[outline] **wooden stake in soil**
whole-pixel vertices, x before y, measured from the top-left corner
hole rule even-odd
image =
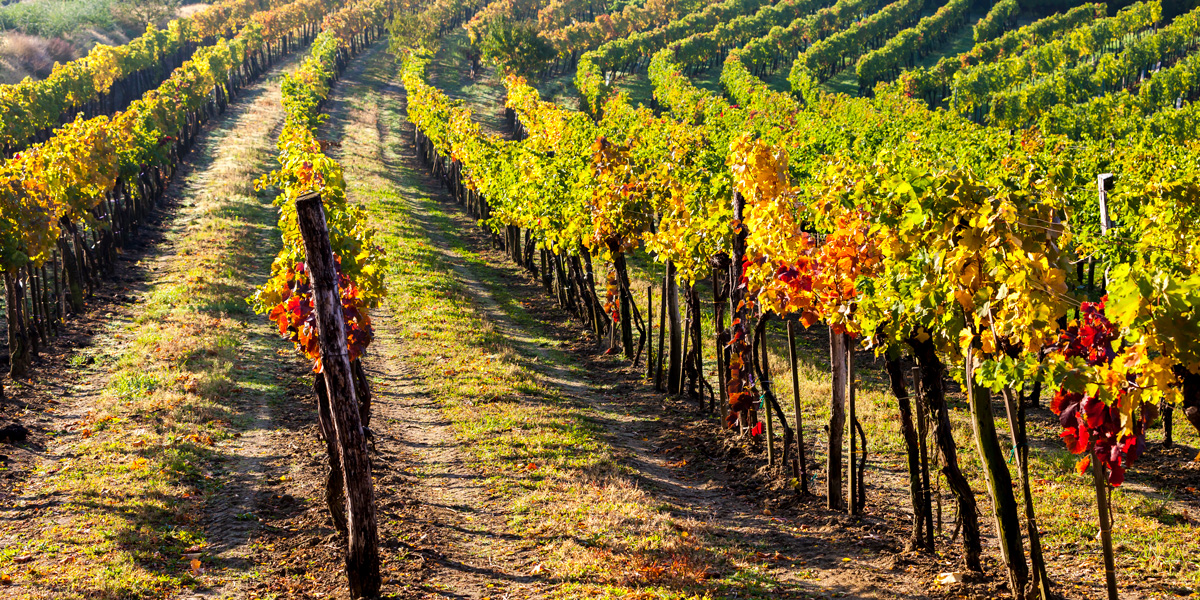
[[[305,247],[321,350],[321,361],[339,443],[348,510],[348,545],[345,559],[351,598],[369,598],[378,596],[381,583],[377,527],[371,470],[366,436],[362,426],[345,335],[345,328],[337,284],[335,260],[330,244],[325,217],[319,193],[308,193],[296,201],[298,223]]]
[[[797,453],[799,465],[799,478],[802,494],[806,495],[809,493],[803,431],[803,425],[800,398],[796,345],[794,328],[795,320],[787,320],[787,330],[789,345],[789,357],[791,369],[795,416],[795,425],[797,440]]]
[[[774,467],[776,460],[773,439],[773,427],[770,407],[766,405],[765,397],[764,397],[762,409],[765,416],[765,432],[764,430],[767,451],[768,465]],[[770,375],[768,357],[769,351],[767,343],[766,331],[764,328],[760,343],[762,358],[762,371],[765,379],[768,379],[762,383],[764,387],[770,385],[769,379]]]
[[[1092,457],[1093,475],[1099,516],[1100,534],[1103,550],[1107,596],[1109,600],[1118,600],[1118,593],[1115,572],[1115,564],[1111,533],[1111,525],[1107,491],[1108,483],[1104,473],[1105,468],[1095,456],[1094,447],[1091,452]]]
[[[922,497],[922,508],[925,522],[924,539],[925,549],[934,552],[934,533],[932,502],[933,490],[930,483],[929,454],[927,443],[927,426],[928,410],[922,395],[920,372],[919,368],[913,367],[912,371],[914,407],[917,416],[916,421],[918,441]],[[940,527],[940,497],[939,499],[939,523]]]
[[[859,472],[857,466],[858,443],[855,433],[856,418],[854,373],[853,368],[853,343],[848,334],[844,334],[844,339],[846,388],[848,433],[849,437],[848,480],[847,488],[849,501],[848,506],[848,515],[860,515],[859,498],[859,487],[861,483],[858,479]]]
[[[647,296],[648,300],[647,309],[647,340],[648,344],[647,355],[647,379],[654,377],[655,363],[653,332],[653,284],[647,285]]]
[[[667,302],[670,272],[669,268],[664,271],[664,285],[661,297],[658,344],[659,350],[657,361],[655,379],[655,389],[662,392],[662,380],[664,364],[664,359],[666,354],[665,345],[666,320],[667,310]]]
[[[832,388],[830,419],[828,425],[828,441],[827,488],[826,492],[828,509],[842,510],[842,467],[843,433],[845,426],[845,394],[847,389],[846,381],[845,344],[844,336],[830,330],[830,357],[833,383]]]
[[[669,337],[667,383],[667,393],[675,394],[679,393],[682,382],[683,339],[682,334],[681,316],[679,310],[678,287],[676,280],[676,271],[673,263],[667,262],[664,296],[666,303],[666,312]]]

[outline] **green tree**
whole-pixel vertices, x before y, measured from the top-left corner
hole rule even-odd
[[[483,57],[502,66],[506,72],[524,76],[534,73],[554,57],[554,49],[550,44],[539,36],[536,23],[529,21],[511,22],[502,18],[489,28],[487,35],[479,42]]]

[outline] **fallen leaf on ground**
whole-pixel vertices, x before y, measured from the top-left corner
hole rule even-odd
[[[952,572],[938,574],[937,583],[942,584],[947,584],[960,583],[963,581],[963,577],[962,573]]]

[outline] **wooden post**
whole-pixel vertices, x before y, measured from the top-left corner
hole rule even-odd
[[[1118,593],[1115,572],[1115,564],[1111,533],[1111,526],[1107,492],[1108,483],[1104,473],[1104,467],[1095,455],[1095,449],[1091,448],[1091,453],[1094,482],[1099,516],[1100,534],[1103,550],[1107,596],[1109,600],[1118,600]]]
[[[351,598],[370,598],[378,596],[381,583],[377,528],[370,460],[365,433],[362,426],[345,335],[334,255],[331,248],[320,193],[307,193],[296,201],[297,219],[305,247],[321,350],[321,362],[338,439],[348,510],[348,545],[345,559]]]
[[[664,273],[664,287],[661,294],[661,299],[659,323],[659,333],[658,340],[659,354],[657,358],[655,380],[654,384],[656,390],[662,391],[662,380],[664,364],[664,358],[666,354],[665,347],[666,318],[667,312],[667,290],[670,284],[670,262]]]
[[[692,384],[696,391],[698,400],[703,407],[704,389],[704,368],[703,357],[704,347],[702,334],[701,307],[699,283],[690,286],[689,297],[689,312],[691,316],[691,332],[693,352],[695,358],[694,373],[695,380]],[[710,401],[710,411],[714,408]]]
[[[1107,201],[1107,193],[1112,190],[1115,184],[1114,174],[1110,173],[1102,173],[1097,176],[1098,196],[1098,200],[1100,216],[1100,223],[1102,235],[1107,235],[1108,231],[1115,226],[1110,216]],[[1095,256],[1089,259],[1089,270],[1088,293],[1092,295],[1094,284],[1094,278]],[[1108,270],[1106,269],[1104,276],[1104,285],[1106,290],[1108,285]]]
[[[679,393],[682,382],[682,349],[683,341],[681,319],[679,311],[678,288],[676,280],[676,272],[673,263],[668,262],[666,272],[666,287],[664,293],[666,300],[667,319],[669,338],[667,389],[669,393],[674,394]]]
[[[728,379],[726,370],[725,349],[725,311],[728,291],[723,286],[723,282],[728,282],[728,268],[719,261],[714,264],[712,279],[714,306],[714,332],[719,390],[718,395],[718,401],[721,405],[719,412],[724,424],[728,414]]]
[[[787,320],[787,330],[789,345],[789,355],[791,370],[795,417],[795,425],[797,440],[797,453],[799,465],[799,477],[801,488],[801,493],[806,495],[809,493],[805,452],[799,385],[799,378],[797,366],[797,358],[795,335],[795,320]]]
[[[774,467],[776,460],[773,439],[773,428],[771,410],[767,404],[764,396],[762,409],[765,417],[765,435],[767,447],[767,451],[768,465]],[[762,373],[765,380],[762,384],[764,389],[770,385],[770,376],[768,355],[769,353],[767,342],[766,329],[763,328],[760,342],[762,357]]]
[[[929,414],[922,392],[920,369],[913,366],[912,375],[914,394],[914,409],[917,415],[916,423],[918,436],[919,460],[921,479],[921,488],[923,492],[923,505],[925,525],[925,548],[932,553],[935,549],[935,544],[932,505],[933,489],[930,482],[929,453],[927,445],[928,420]],[[938,500],[940,523],[940,496]]]
[[[844,336],[830,331],[830,355],[832,375],[832,387],[830,419],[828,425],[828,438],[827,491],[827,508],[834,510],[842,510],[842,456],[843,434],[845,426],[845,404],[846,382]]]
[[[1018,472],[1021,482],[1026,521],[1026,530],[1029,540],[1031,576],[1037,598],[1051,598],[1052,594],[1041,547],[1039,527],[1036,522],[1035,512],[1028,468],[1028,444],[1026,432],[1026,421],[1023,403],[1020,394],[1012,388],[1007,388],[1002,391],[1005,404]]]
[[[856,420],[854,375],[853,366],[853,342],[848,334],[841,334],[844,338],[847,418],[849,441],[848,475],[847,490],[849,501],[847,507],[849,515],[859,515],[859,488],[857,459],[858,447],[855,431]]]
[[[1093,472],[1100,523],[1100,532],[1104,555],[1106,584],[1109,600],[1117,600],[1118,596],[1115,574],[1115,566],[1111,536],[1111,525],[1107,494],[1107,481],[1104,475],[1104,467],[1096,457],[1094,447],[1092,451]],[[1109,229],[1114,226],[1110,218],[1107,203],[1107,192],[1113,188],[1114,178],[1111,173],[1104,173],[1097,176],[1098,192],[1102,234],[1106,235]],[[1170,448],[1171,433],[1168,427],[1164,445]],[[1106,287],[1108,282],[1106,271],[1105,278]]]
[[[30,342],[27,330],[27,324],[24,312],[25,306],[23,295],[23,284],[18,273],[7,271],[3,273],[6,298],[8,338],[10,370],[9,374],[11,379],[18,379],[26,376],[30,365]]]
[[[647,379],[653,378],[655,370],[655,362],[653,332],[653,285],[652,283],[647,286],[647,296],[648,300],[647,309],[647,319],[646,323],[647,331],[647,341],[648,345],[647,354]]]
[[[972,348],[966,348],[964,380],[971,412],[972,423],[981,465],[993,504],[997,539],[1001,557],[1007,568],[1010,588],[1018,599],[1024,598],[1024,592],[1028,577],[1028,568],[1026,563],[1017,506],[1013,490],[1013,483],[997,436],[989,389],[973,380],[977,359]]]
[[[1107,192],[1111,190],[1114,184],[1113,174],[1109,173],[1104,173],[1097,176],[1099,210],[1100,214],[1100,223],[1102,235],[1106,235],[1109,229],[1111,229],[1114,225],[1110,217],[1107,202]]]

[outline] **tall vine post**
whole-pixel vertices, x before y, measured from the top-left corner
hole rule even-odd
[[[1040,533],[1036,519],[1028,467],[1029,447],[1027,437],[1024,404],[1020,395],[1015,389],[1009,387],[1002,390],[1018,472],[1021,482],[1026,521],[1026,528],[1029,539],[1031,574],[1031,580],[1037,599],[1046,600],[1052,598],[1051,583],[1048,577],[1041,545]]]
[[[848,514],[855,516],[861,515],[860,489],[861,485],[858,463],[858,455],[860,450],[856,433],[858,425],[856,414],[856,387],[854,379],[854,358],[853,339],[847,334],[841,334],[844,336],[846,393],[846,415],[848,428],[849,442],[848,475],[847,494],[849,499],[848,506]]]
[[[1028,574],[1028,568],[1025,558],[1019,517],[1013,490],[1013,484],[995,428],[995,420],[989,390],[974,379],[978,358],[972,348],[966,350],[964,380],[971,412],[974,435],[989,492],[993,502],[997,536],[1001,557],[1009,573],[1009,582],[1015,599],[1023,600]]]
[[[826,502],[828,508],[832,510],[843,510],[842,479],[844,433],[846,425],[846,416],[845,412],[847,384],[845,336],[830,329],[829,337],[830,343],[830,360],[832,375],[832,388],[830,402],[830,415],[828,423],[828,450]]]
[[[790,366],[792,385],[798,466],[796,470],[799,481],[801,494],[809,495],[807,468],[803,429],[802,406],[800,396],[798,361],[796,349],[795,328],[796,323],[794,319],[787,319],[787,330]]]
[[[925,532],[933,530],[929,517],[929,504],[925,486],[922,477],[922,466],[923,456],[919,436],[922,432],[915,427],[913,411],[903,369],[898,352],[892,351],[885,358],[885,369],[888,374],[892,391],[897,400],[900,415],[901,431],[905,444],[909,481],[909,492],[913,510],[913,522],[911,535],[908,544],[911,548],[916,550],[933,551],[925,542]]]
[[[1109,484],[1105,472],[1105,468],[1101,460],[1092,460],[1093,481],[1096,494],[1100,533],[1100,538],[1103,550],[1103,556],[1107,596],[1108,600],[1118,600],[1118,590],[1115,571],[1115,562],[1114,551],[1112,543],[1110,511],[1108,493]]]
[[[313,192],[302,196],[296,200],[297,220],[303,239],[313,296],[321,354],[320,360],[338,441],[346,498],[348,535],[347,540],[346,568],[352,598],[375,598],[382,586],[374,493],[366,434],[361,418],[346,338],[336,274],[336,262],[331,246],[320,194]]]

